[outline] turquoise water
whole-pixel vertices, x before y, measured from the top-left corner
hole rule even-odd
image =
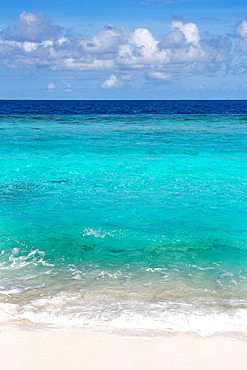
[[[135,115],[58,115],[0,116],[0,140],[1,144],[0,211],[0,317],[1,321],[25,319],[35,322],[73,324],[92,324],[119,327],[190,331],[209,333],[217,331],[246,331],[247,305],[247,220],[246,213],[247,173],[246,116],[242,115]]]

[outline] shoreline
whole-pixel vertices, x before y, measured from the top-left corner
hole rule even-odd
[[[0,368],[15,370],[23,369],[28,370],[59,370],[64,369],[110,370],[145,369],[150,370],[167,369],[172,370],[178,369],[187,370],[191,369],[202,370],[220,370],[245,370],[247,366],[247,332],[238,338],[228,335],[199,336],[192,333],[167,332],[162,335],[154,335],[149,331],[125,331],[103,327],[66,327],[61,326],[51,327],[23,322],[17,324],[8,322],[0,324]]]

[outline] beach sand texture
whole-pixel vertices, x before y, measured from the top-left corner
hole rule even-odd
[[[2,327],[0,339],[0,369],[17,370],[23,369],[28,370],[75,370],[79,369],[96,370],[114,370],[165,369],[228,370],[247,370],[247,341],[243,339],[239,340],[235,338],[219,336],[207,337],[201,337],[180,333],[163,337],[155,337],[120,335],[115,332],[108,332],[95,330],[67,328],[59,329],[22,329],[16,326]]]

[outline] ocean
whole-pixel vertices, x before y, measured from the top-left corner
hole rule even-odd
[[[8,101],[0,100],[0,322],[27,322],[37,324],[79,326],[90,325],[110,328],[158,331],[166,333],[171,331],[190,332],[205,335],[217,333],[241,333],[247,330],[247,101]]]

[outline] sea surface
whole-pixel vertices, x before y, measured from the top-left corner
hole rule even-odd
[[[96,325],[126,329],[147,329],[167,332],[171,330],[206,334],[247,331],[247,101],[2,101],[0,103],[0,322],[26,320],[31,323],[74,325]]]

